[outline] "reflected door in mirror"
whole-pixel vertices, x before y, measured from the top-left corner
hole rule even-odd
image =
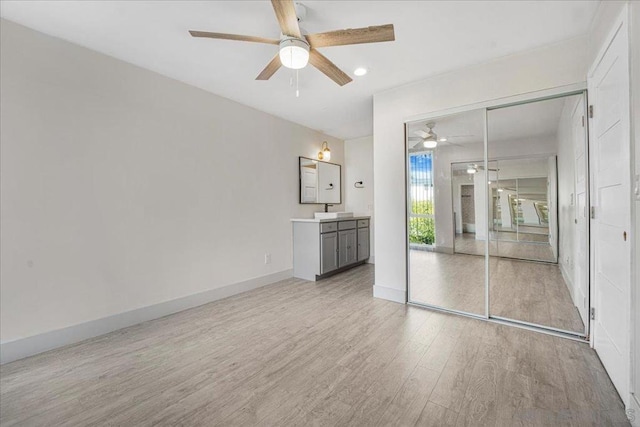
[[[299,157],[299,164],[300,188],[300,203],[305,204],[341,204],[341,167],[340,165],[303,157]]]

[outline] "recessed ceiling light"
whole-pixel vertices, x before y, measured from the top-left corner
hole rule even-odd
[[[447,138],[443,138],[445,137],[441,138],[438,140],[441,142],[446,142],[447,140]]]
[[[367,74],[367,69],[362,67],[360,67],[354,70],[354,75],[357,76],[365,76],[363,75]]]

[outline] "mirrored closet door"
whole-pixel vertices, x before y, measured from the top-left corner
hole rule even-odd
[[[586,190],[585,130],[582,126],[584,112],[583,95],[574,95],[489,110],[487,114],[489,167],[487,177],[489,204],[490,266],[490,316],[577,334],[585,334],[586,310],[588,295],[586,277],[588,257],[585,246],[587,229],[584,214]]]
[[[585,93],[581,93],[431,118],[407,123],[407,250],[409,303],[531,326],[582,337],[587,336],[589,298],[588,201],[588,167],[585,110]]]
[[[407,125],[407,203],[409,302],[485,317],[486,313],[485,292],[485,244],[478,236],[486,235],[486,189],[481,180],[467,173],[469,163],[482,165],[484,154],[485,110],[478,110],[460,114],[413,122]]]

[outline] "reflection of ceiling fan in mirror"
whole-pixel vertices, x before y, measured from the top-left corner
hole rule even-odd
[[[470,137],[474,135],[451,135],[444,137],[440,137],[434,132],[435,123],[431,122],[426,124],[426,130],[419,129],[413,132],[416,137],[409,137],[409,141],[410,151],[418,151],[424,149],[432,149],[437,147],[439,143],[443,143],[460,147],[460,145],[449,141],[453,138],[459,138]]]
[[[258,76],[255,80],[267,80],[282,66],[293,69],[302,69],[309,63],[342,87],[353,80],[321,53],[316,49],[323,47],[382,42],[395,40],[394,29],[392,24],[353,29],[346,29],[314,34],[303,34],[299,26],[299,20],[303,19],[306,14],[306,10],[303,5],[292,0],[271,0],[272,5],[281,30],[281,35],[280,39],[251,36],[200,31],[189,31],[193,37],[198,37],[252,42],[279,45],[279,50],[262,72]]]

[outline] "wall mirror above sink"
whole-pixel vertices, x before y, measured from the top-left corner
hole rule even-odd
[[[304,157],[299,157],[300,204],[341,204],[341,165]]]

